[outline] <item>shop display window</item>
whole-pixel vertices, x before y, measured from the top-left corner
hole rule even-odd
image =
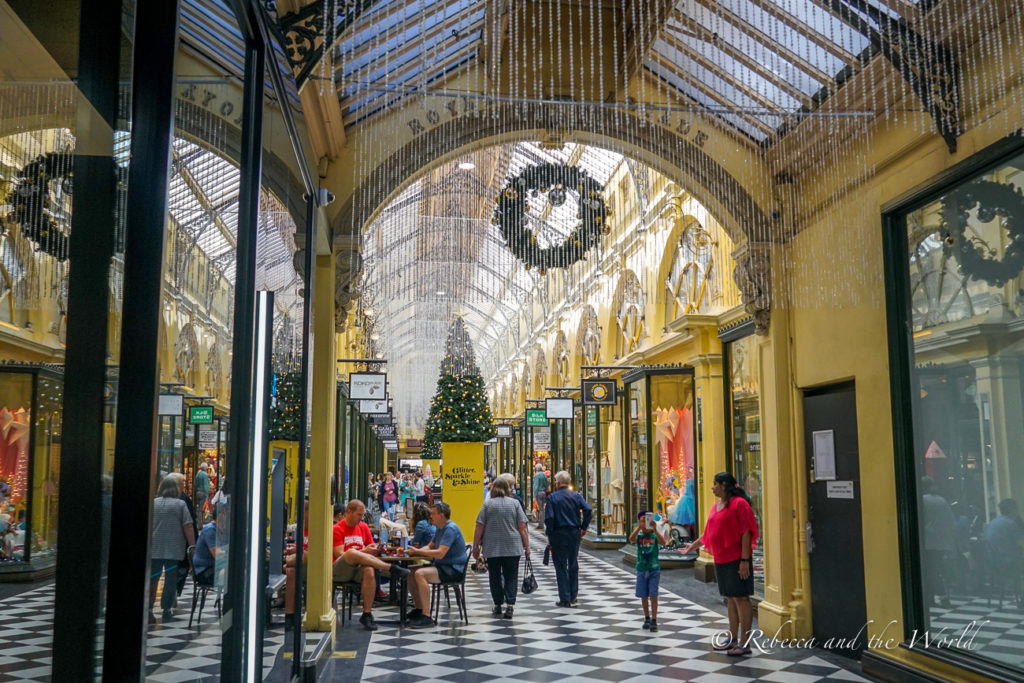
[[[732,472],[737,482],[748,494],[760,530],[760,538],[753,552],[754,590],[756,595],[764,597],[764,548],[765,530],[763,522],[762,473],[758,347],[757,336],[749,335],[729,342],[725,345],[728,380],[727,392],[729,403],[730,437],[732,460]]]
[[[33,364],[0,364],[0,572],[32,571],[54,565],[57,546],[58,487],[61,462],[63,375],[58,367]]]
[[[1005,678],[1019,678],[1024,666],[1020,651],[1006,643],[1024,627],[1024,524],[1019,513],[1024,504],[1024,306],[1024,284],[1019,247],[1020,197],[1024,187],[1024,153],[966,180],[898,217],[894,241],[899,243],[903,300],[890,302],[899,317],[909,366],[893,391],[911,411],[905,423],[895,425],[902,466],[917,495],[904,497],[900,505],[917,510],[917,561],[912,563],[917,606],[907,610],[913,627],[935,633],[954,624],[958,635],[950,641],[955,654],[981,658],[1012,671]]]
[[[665,531],[676,542],[696,537],[696,486],[695,478],[696,434],[694,414],[694,376],[692,368],[684,366],[650,366],[630,371],[624,378],[628,394],[630,483],[630,500],[627,524],[631,524],[642,509],[654,512],[656,520],[665,524]]]
[[[628,531],[625,511],[628,492],[626,486],[621,424],[616,408],[609,406],[586,406],[583,413],[585,422],[582,428],[584,434],[583,449],[585,456],[585,486],[580,490],[594,509],[590,532],[601,540],[625,541]]]

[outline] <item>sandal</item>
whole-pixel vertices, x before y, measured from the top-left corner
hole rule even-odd
[[[742,656],[751,654],[751,647],[744,647],[737,644],[727,652],[727,656],[734,657]]]
[[[730,650],[737,647],[737,639],[733,639],[722,645],[718,646],[713,645],[713,651],[717,651],[721,652]]]

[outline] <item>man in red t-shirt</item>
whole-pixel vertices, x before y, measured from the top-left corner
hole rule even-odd
[[[377,630],[372,615],[372,606],[376,591],[376,581],[374,569],[387,573],[408,574],[409,570],[400,566],[390,564],[378,558],[379,550],[374,542],[368,525],[362,521],[365,513],[365,506],[361,500],[353,499],[347,505],[344,516],[333,528],[333,580],[335,584],[340,583],[359,582],[361,586],[361,594],[363,602],[363,613],[359,622],[368,630]]]

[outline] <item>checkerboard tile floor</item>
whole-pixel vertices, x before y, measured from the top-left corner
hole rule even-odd
[[[930,632],[956,640],[963,634],[972,639],[971,646],[974,651],[1015,667],[1024,667],[1024,610],[1018,607],[1015,598],[1004,598],[1001,606],[995,597],[953,596],[948,607],[941,607],[934,605],[930,607]]]
[[[383,627],[373,633],[360,680],[375,683],[442,681],[473,683],[498,680],[519,681],[705,681],[721,683],[756,680],[801,683],[828,680],[863,681],[856,663],[820,651],[777,651],[738,658],[710,652],[710,636],[727,626],[723,616],[662,589],[657,634],[641,630],[642,612],[634,593],[634,576],[630,572],[581,553],[579,605],[576,609],[555,608],[558,599],[553,566],[535,565],[539,589],[529,596],[519,595],[514,620],[495,619],[490,613],[492,606],[485,573],[469,574],[466,585],[470,624],[460,623],[454,603],[449,614],[442,606],[438,627],[420,630]],[[544,548],[542,537],[534,535],[533,547]]]
[[[165,624],[158,616],[158,623],[149,627],[146,645],[146,681],[167,682],[213,680],[218,677],[220,666],[221,632],[213,605],[214,595],[209,595],[203,614],[201,628],[187,628],[192,596],[192,586],[189,582],[178,601],[179,607],[173,620]],[[0,601],[0,642],[7,644],[0,655],[0,681],[49,681],[51,672],[54,584],[50,584]],[[285,638],[282,626],[269,630],[264,640],[263,671],[268,672],[273,666]]]

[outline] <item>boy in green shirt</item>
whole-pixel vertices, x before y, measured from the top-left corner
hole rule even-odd
[[[645,618],[642,629],[658,632],[657,620],[658,600],[660,577],[660,566],[658,558],[660,545],[666,545],[666,539],[656,527],[652,513],[645,510],[639,512],[637,525],[630,535],[628,541],[637,545],[636,580],[636,597],[641,598]]]

